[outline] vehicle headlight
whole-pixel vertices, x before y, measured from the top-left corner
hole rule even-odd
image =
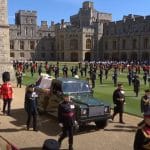
[[[110,113],[110,107],[109,106],[105,106],[104,111],[106,113]]]
[[[81,115],[87,115],[87,109],[81,109]]]

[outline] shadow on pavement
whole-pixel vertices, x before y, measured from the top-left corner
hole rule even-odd
[[[48,115],[40,115],[42,116],[38,116],[37,122],[38,130],[44,133],[49,136],[55,136],[59,134],[61,130],[59,126],[58,125],[57,120],[52,117]],[[11,113],[11,117],[15,119],[16,120],[10,122],[16,126],[20,127],[24,126],[24,129],[21,130],[26,130],[26,123],[27,115],[25,111],[23,110],[25,109],[14,109],[16,110],[12,110]],[[19,130],[17,129],[12,129],[12,133],[13,131],[14,130],[19,131],[20,129]],[[31,123],[31,128],[32,126],[32,121]],[[7,131],[9,132],[9,128]]]
[[[61,130],[61,129],[58,125],[57,119],[55,117],[48,115],[45,114],[38,116],[37,122],[38,126],[38,130],[44,133],[49,136],[55,136],[59,134],[60,134]],[[14,121],[11,121],[12,124],[18,127],[23,127],[20,129],[14,129],[16,128],[12,129],[3,129],[2,132],[11,132],[23,130],[26,130],[26,123],[27,115],[25,111],[23,110],[25,109],[15,109],[17,110],[12,110],[11,117],[15,119]],[[85,134],[91,132],[95,132],[99,130],[99,129],[96,128],[95,124],[89,124],[85,126],[84,126],[81,128],[76,132],[75,131],[75,135]],[[32,127],[32,123],[31,126]],[[30,129],[32,130],[32,128]],[[1,133],[1,129],[0,131]]]
[[[106,131],[116,131],[114,132],[118,131],[119,133],[119,131],[128,132],[134,132],[138,129],[137,128],[136,126],[122,125],[115,125],[113,129],[103,129]]]

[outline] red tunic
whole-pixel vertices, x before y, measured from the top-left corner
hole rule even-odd
[[[1,94],[4,100],[5,99],[12,99],[13,97],[13,91],[12,86],[10,82],[6,82],[2,84],[1,89]]]

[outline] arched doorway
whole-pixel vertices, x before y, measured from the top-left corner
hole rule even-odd
[[[71,52],[71,61],[78,61],[78,53],[73,52],[72,54]]]
[[[85,54],[85,61],[90,61],[91,59],[91,53],[87,52]]]

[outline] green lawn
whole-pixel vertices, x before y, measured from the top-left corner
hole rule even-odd
[[[140,100],[142,95],[144,94],[144,90],[150,86],[147,83],[146,87],[143,83],[143,78],[142,80],[143,72],[141,73],[140,77],[141,87],[140,92],[138,97],[135,97],[135,93],[133,91],[133,87],[128,85],[127,76],[127,72],[125,71],[124,73],[120,74],[119,73],[118,81],[122,83],[123,83],[125,92],[126,99],[125,112],[139,116],[141,116],[140,107]],[[96,86],[94,89],[94,95],[96,98],[100,99],[105,102],[106,102],[111,105],[112,109],[113,107],[112,97],[113,91],[114,91],[116,87],[114,87],[112,79],[112,69],[109,73],[108,79],[107,80],[103,77],[104,78],[103,83],[102,85],[99,84],[99,80],[98,76],[96,82]],[[36,72],[32,78],[30,72],[28,72],[24,75],[23,79],[23,83],[24,85],[28,85],[35,82],[38,78],[38,72],[37,74]],[[64,64],[66,64],[70,67],[76,64],[70,63],[61,63],[60,67],[61,68]],[[60,76],[62,76],[62,72],[60,68],[60,71]],[[70,75],[70,70],[69,73]]]

